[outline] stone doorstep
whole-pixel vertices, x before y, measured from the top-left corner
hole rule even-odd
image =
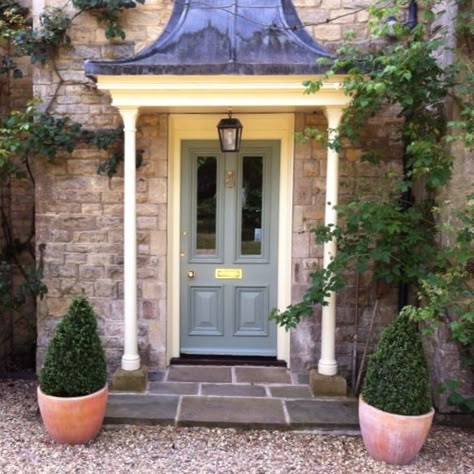
[[[350,430],[358,430],[357,400],[345,397],[336,399],[294,399],[228,396],[169,395],[147,394],[124,394],[110,393],[105,423],[138,424],[171,424],[177,426],[203,426],[269,429],[321,430],[325,431]]]
[[[153,374],[144,393],[110,392],[105,423],[150,424],[171,424],[177,426],[202,426],[271,429],[317,430],[334,432],[339,430],[358,430],[357,400],[353,398],[320,396],[314,397],[307,382],[309,377],[301,378],[284,368],[240,366],[171,366],[167,371]]]
[[[293,384],[291,373],[288,369],[279,367],[243,366],[201,366],[193,365],[189,366],[183,365],[175,365],[169,367],[161,381],[168,382],[228,383],[249,383],[261,385],[272,384]]]

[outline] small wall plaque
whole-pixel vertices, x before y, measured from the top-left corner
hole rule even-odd
[[[215,278],[218,279],[242,279],[243,274],[242,269],[238,268],[221,268],[215,270]]]

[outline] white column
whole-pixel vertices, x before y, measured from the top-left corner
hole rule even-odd
[[[123,119],[124,127],[124,352],[121,362],[122,369],[129,371],[138,370],[140,366],[140,358],[138,354],[137,325],[137,243],[136,220],[136,121],[139,109],[130,107],[123,107],[119,110]]]
[[[323,306],[322,311],[321,336],[321,357],[318,364],[318,372],[323,375],[333,376],[337,374],[337,363],[335,357],[336,306],[336,296],[335,292],[331,292],[330,296],[326,299],[327,305]],[[325,225],[333,224],[337,224],[337,212],[335,208],[338,202],[339,166],[339,155],[337,151],[328,147],[327,154],[327,167],[325,209]],[[340,123],[343,111],[341,107],[325,107],[325,113],[328,124],[328,137],[329,141],[333,140],[337,134],[337,129]],[[335,238],[333,240],[324,244],[323,258],[323,262],[325,269],[336,255],[337,247],[337,243]]]

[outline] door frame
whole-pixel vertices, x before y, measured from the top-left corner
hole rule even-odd
[[[224,114],[170,114],[168,122],[169,127],[168,182],[168,223],[167,256],[168,281],[167,296],[167,361],[180,355],[180,245],[181,152],[181,141],[186,140],[218,140],[216,125]],[[244,127],[243,140],[280,140],[280,161],[279,206],[277,302],[278,308],[285,309],[291,302],[291,282],[292,228],[294,133],[294,114],[237,114]],[[283,328],[277,327],[277,358],[290,364],[290,333]]]

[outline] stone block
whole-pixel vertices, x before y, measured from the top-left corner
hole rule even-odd
[[[147,371],[148,373],[147,367],[141,366],[138,370],[128,371],[121,368],[117,369],[113,375],[112,380],[111,390],[114,391],[141,392],[144,392],[147,387],[147,380],[148,382]]]
[[[334,427],[343,428],[358,428],[358,410],[357,399],[344,398],[331,400],[291,400],[286,402],[286,406],[290,421],[290,425],[294,428],[316,427],[325,428],[330,428]]]
[[[341,6],[341,0],[322,0],[321,4],[321,8],[326,8],[331,10],[336,8],[340,8]]]
[[[148,182],[148,191],[150,202],[160,204],[167,203],[167,180],[164,178],[150,178]]]
[[[45,276],[55,278],[77,278],[77,265],[70,264],[72,265],[47,264],[45,267]]]
[[[116,191],[112,192],[103,192],[102,195],[102,202],[105,203],[112,203],[116,204],[123,203],[123,193],[121,192]]]
[[[271,386],[270,389],[271,396],[275,398],[294,399],[305,399],[312,398],[312,394],[308,385],[283,385],[279,386]]]
[[[345,24],[350,23],[354,23],[355,21],[355,14],[350,14],[351,12],[350,10],[342,9],[336,9],[331,11],[330,16],[331,21],[333,24],[337,23],[339,24],[343,23]]]
[[[137,228],[141,230],[154,230],[158,228],[158,218],[154,217],[146,216],[140,216],[138,217],[137,218]]]
[[[158,230],[160,231],[150,231],[150,254],[158,256],[165,256],[167,252],[167,235],[166,231]]]
[[[202,395],[207,396],[215,396],[238,397],[265,397],[266,393],[265,388],[262,386],[250,384],[202,384]]]
[[[143,319],[148,320],[154,319],[157,315],[157,304],[153,301],[148,300],[144,300],[142,303],[142,307],[141,316]]]
[[[310,239],[309,233],[304,232],[304,233],[293,234],[293,258],[309,258],[309,237]]]
[[[328,41],[337,41],[341,39],[342,35],[341,25],[327,24],[329,25],[319,25],[315,27],[315,35],[317,40]]]
[[[137,216],[155,216],[158,214],[159,210],[157,204],[148,204],[142,203],[137,206]]]
[[[117,203],[115,204],[104,204],[103,207],[103,211],[104,215],[115,215],[122,216],[124,207],[122,203]]]
[[[199,390],[199,386],[197,383],[175,382],[163,382],[159,381],[157,382],[151,382],[149,388],[150,393],[164,395],[197,395]]]
[[[118,394],[110,393],[105,418],[106,423],[148,424],[174,423],[176,416],[179,400],[179,396],[157,395],[147,395]]]
[[[86,215],[101,215],[103,211],[102,206],[102,204],[98,203],[88,203],[86,204],[82,204],[81,208],[81,212]]]
[[[108,280],[96,280],[94,283],[95,292],[95,296],[100,297],[111,297],[115,296],[116,292],[115,287],[116,287],[116,283],[112,281]]]
[[[315,396],[346,396],[347,392],[347,383],[346,379],[342,377],[337,375],[333,376],[322,375],[318,373],[317,369],[310,369],[310,386],[312,391]]]
[[[92,282],[80,281],[76,279],[62,279],[61,282],[61,290],[63,296],[69,295],[72,297],[78,295],[84,295],[89,297],[94,295],[94,288]]]
[[[87,257],[87,261],[88,265],[92,266],[96,266],[109,265],[113,264],[113,255],[109,254],[98,254],[90,253]]]
[[[303,163],[303,177],[319,177],[320,173],[320,163],[319,161],[311,160],[305,160]]]
[[[84,232],[79,232],[75,233],[75,239],[79,242],[93,243],[97,243],[106,242],[107,240],[107,234],[104,230],[104,232],[96,231],[82,231]]]
[[[76,159],[72,160],[67,160],[67,170],[70,175],[92,175],[96,172],[98,164],[96,160],[79,160]]]
[[[281,400],[276,399],[241,397],[243,398],[223,397],[203,397],[183,396],[181,406],[177,421],[179,426],[194,426],[198,425],[240,427],[251,428],[256,427],[263,428],[286,427],[287,424]]]
[[[235,367],[235,374],[237,383],[241,383],[280,384],[291,384],[291,379],[290,374],[287,369],[283,368],[255,367]]]
[[[104,277],[104,268],[100,266],[81,266],[79,270],[79,275],[81,279],[86,280],[95,280],[93,281],[100,279]]]
[[[97,228],[96,217],[92,216],[78,215],[67,215],[61,218],[61,222],[62,221],[61,225],[62,229],[67,230],[72,230],[76,231],[85,230],[93,230]]]
[[[223,383],[231,383],[231,371],[229,367],[203,366],[173,366],[170,367],[167,381],[182,382],[200,382]]]
[[[48,314],[55,317],[61,317],[65,315],[71,302],[70,298],[48,298],[47,302]]]

